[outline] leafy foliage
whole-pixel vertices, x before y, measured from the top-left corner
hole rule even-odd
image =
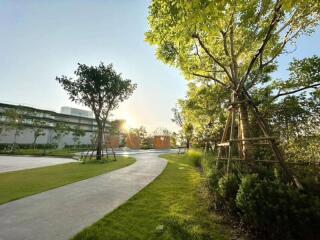
[[[252,108],[258,124],[264,134],[268,136],[272,135],[254,100],[261,87],[267,95],[279,90],[282,97],[293,92],[292,91],[284,92],[285,86],[281,81],[274,81],[267,75],[276,69],[276,58],[288,50],[288,43],[293,43],[301,34],[310,34],[318,23],[320,18],[319,5],[310,0],[289,1],[273,0],[234,1],[230,0],[222,1],[175,1],[153,0],[150,8],[149,21],[150,29],[146,34],[146,41],[157,47],[157,57],[164,62],[179,68],[187,79],[202,81],[207,81],[206,89],[211,89],[213,85],[218,85],[228,93],[232,95],[232,101],[240,102],[239,110],[241,117],[239,122],[242,139],[252,136],[248,113],[248,106]],[[292,75],[287,83],[293,87],[315,88],[311,83],[317,79],[301,81],[295,81],[294,79],[302,78],[306,79],[308,71],[314,73],[313,63],[303,69],[297,68],[294,64],[290,67],[300,74]],[[247,142],[243,142],[240,152],[245,159],[253,159],[254,152]],[[276,150],[278,159],[282,159],[280,151]],[[272,149],[278,149],[276,145],[272,143]],[[206,121],[201,125],[206,127]],[[196,86],[197,90],[202,88]],[[205,114],[207,118],[210,114]],[[223,97],[220,104],[224,101]]]
[[[319,229],[320,219],[320,197],[301,192],[291,187],[275,181],[268,181],[259,179],[256,174],[243,177],[237,194],[236,203],[241,215],[241,220],[251,227],[260,237],[259,239],[317,239],[320,235]]]
[[[89,66],[79,63],[78,68],[74,73],[77,77],[76,79],[68,78],[67,76],[57,77],[56,79],[68,93],[71,101],[83,104],[93,110],[96,118],[101,119],[107,117],[110,111],[118,107],[118,104],[128,98],[136,88],[136,84],[132,84],[131,80],[122,78],[121,74],[116,73],[112,64],[106,66],[102,63],[98,66]]]
[[[74,127],[76,128],[71,129],[74,143],[75,144],[79,146],[80,144],[80,138],[84,136],[85,136],[85,131],[83,129],[78,126]]]
[[[66,123],[61,122],[57,122],[54,127],[55,137],[54,135],[53,139],[55,143],[59,143],[62,137],[69,134],[70,130],[71,130],[70,127],[65,124]]]
[[[193,133],[193,141],[196,145],[204,147],[207,144],[215,143],[221,134],[225,119],[225,114],[223,102],[227,102],[227,93],[220,86],[211,84],[206,81],[196,80],[188,83],[188,89],[187,96],[185,100],[180,100],[179,105],[181,109],[181,113],[188,122],[192,123]]]
[[[246,82],[248,86],[256,84],[260,79],[262,72],[274,69],[273,62],[275,58],[285,51],[287,43],[294,40],[303,33],[310,33],[319,20],[319,6],[312,1],[305,0],[293,1],[270,0],[236,1],[229,0],[223,1],[186,1],[175,1],[153,0],[150,8],[149,21],[150,29],[146,34],[146,40],[151,44],[157,46],[157,57],[165,62],[181,69],[187,79],[191,79],[196,76],[209,79],[217,83],[235,88]]]
[[[192,150],[188,150],[187,155],[188,160],[196,167],[201,167],[201,162],[203,155],[201,152],[191,149]]]
[[[33,144],[34,149],[36,147],[36,143],[37,139],[41,136],[44,136],[45,134],[45,133],[44,129],[47,123],[46,122],[46,121],[38,119],[32,119],[31,129],[33,130],[34,139]]]
[[[181,146],[186,146],[187,149],[191,148],[190,147],[190,143],[192,140],[194,132],[193,124],[191,123],[189,118],[186,115],[185,117],[186,113],[182,108],[182,110],[180,109],[181,105],[173,108],[172,107],[173,117],[172,121],[176,123],[176,124],[180,129],[179,135],[180,139],[180,141],[179,141]]]
[[[320,4],[311,0],[265,0],[239,1],[225,0],[221,1],[199,0],[192,1],[160,0],[153,0],[150,7],[149,20],[150,29],[146,34],[146,41],[155,46],[157,57],[164,62],[180,69],[186,78],[190,81],[187,99],[179,102],[183,116],[201,136],[208,132],[209,122],[217,129],[211,128],[210,136],[221,136],[221,124],[224,117],[223,108],[231,92],[233,98],[240,101],[239,113],[246,117],[239,119],[242,138],[250,137],[250,132],[260,135],[259,126],[266,136],[272,136],[265,119],[270,121],[273,129],[277,132],[283,146],[288,146],[293,142],[297,144],[299,140],[307,141],[319,135],[319,85],[320,62],[317,56],[293,61],[290,65],[290,75],[288,79],[271,79],[270,74],[277,69],[276,59],[283,53],[287,51],[301,34],[311,34],[320,19]],[[305,191],[300,191],[281,181],[283,177],[278,168],[266,167],[258,165],[253,168],[233,166],[231,175],[220,175],[221,169],[212,167],[207,170],[208,186],[212,193],[216,206],[239,218],[261,239],[319,239],[320,196],[316,190],[318,180],[314,179],[308,185],[305,176],[301,180],[305,185]],[[277,146],[273,145],[274,152],[278,152],[278,159],[283,159]],[[249,117],[247,109],[250,105],[254,115]],[[270,152],[257,153],[270,157]],[[318,145],[313,142],[310,147]],[[258,174],[250,174],[254,170]],[[296,152],[291,155],[298,156]],[[245,142],[241,145],[249,144]]]
[[[320,198],[319,185],[316,179],[311,179],[310,173],[302,172],[299,176],[305,187],[304,191],[301,191],[288,184],[284,184],[277,168],[269,167],[261,165],[257,171],[258,173],[251,174],[249,169],[242,168],[238,166],[236,167],[242,171],[220,176],[218,173],[218,169],[214,167],[207,169],[206,175],[208,187],[213,200],[212,205],[217,209],[242,222],[246,228],[252,232],[259,239],[317,239],[320,235],[319,229],[320,219]]]
[[[121,74],[118,74],[113,68],[112,63],[106,66],[102,63],[97,66],[89,66],[79,63],[78,68],[74,73],[77,78],[73,79],[66,76],[56,77],[56,79],[68,93],[70,100],[84,105],[90,108],[93,112],[98,126],[97,156],[97,159],[101,159],[102,144],[105,126],[110,112],[118,107],[119,103],[130,97],[137,86],[131,80],[122,78]]]
[[[4,113],[6,124],[5,129],[14,131],[14,138],[13,143],[11,149],[11,151],[14,151],[16,147],[16,144],[17,138],[22,132],[24,128],[23,119],[23,110],[22,112],[19,108],[17,109],[7,109]]]

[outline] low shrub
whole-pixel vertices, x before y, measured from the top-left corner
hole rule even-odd
[[[225,175],[220,177],[214,169],[207,172],[206,179],[207,186],[210,194],[213,201],[213,206],[215,210],[223,210],[229,213],[235,213],[237,210],[235,200],[238,191],[239,185],[239,178],[234,174]]]
[[[238,177],[234,174],[227,174],[225,175],[219,179],[218,186],[218,193],[220,198],[221,199],[219,200],[224,202],[220,204],[222,205],[223,203],[224,207],[224,211],[225,209],[229,214],[234,213],[237,211],[235,199],[236,199],[237,194],[239,186],[239,181]]]
[[[203,155],[201,152],[194,150],[189,150],[187,153],[187,158],[192,162],[195,167],[201,167],[201,162]]]
[[[258,239],[319,239],[320,235],[320,197],[305,193],[283,183],[259,178],[257,174],[252,174],[242,177],[236,199],[236,206],[240,214],[241,221],[253,231],[258,237]]]
[[[212,164],[210,169],[205,169],[207,186],[214,209],[222,211],[235,220],[239,220],[245,228],[249,230],[259,239],[278,240],[276,239],[298,240],[306,240],[320,239],[320,187],[317,174],[314,174],[314,170],[306,171],[300,168],[299,180],[303,183],[304,190],[299,190],[283,181],[283,174],[277,166],[258,164],[253,168],[242,166],[236,166],[230,165],[231,172],[227,175],[223,175]]]
[[[211,200],[211,207],[215,209],[216,210],[220,210],[223,208],[224,204],[223,200],[221,198],[220,194],[218,193],[219,183],[219,179],[220,179],[215,168],[210,168],[206,173],[206,185],[208,189]]]
[[[38,149],[47,149],[56,148],[56,145],[52,144],[36,144],[35,148]],[[16,144],[15,148],[20,149],[34,149],[34,145],[32,144],[24,144],[16,143]],[[5,151],[11,149],[12,149],[13,145],[14,144],[0,144],[0,151]]]
[[[70,145],[66,145],[65,144],[64,149],[92,149],[92,145],[88,144],[72,144]]]

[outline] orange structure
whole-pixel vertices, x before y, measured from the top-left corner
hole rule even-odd
[[[106,147],[109,148],[119,148],[120,142],[120,136],[118,135],[105,135],[105,139]]]
[[[154,149],[170,149],[171,145],[170,144],[170,136],[160,135],[156,136],[154,136]]]
[[[129,133],[126,138],[126,146],[131,149],[140,149],[141,147],[141,140],[139,136],[135,134],[131,133]]]

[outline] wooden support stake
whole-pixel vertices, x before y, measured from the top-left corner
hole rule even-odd
[[[234,151],[234,143],[231,141],[235,139],[235,128],[236,114],[236,110],[234,106],[231,113],[231,126],[230,133],[229,146],[228,159],[226,172],[228,175],[230,163],[230,160]],[[235,93],[232,93],[232,102],[236,101],[235,100]]]
[[[269,137],[256,137],[252,138],[238,139],[233,139],[231,140],[230,138],[230,142],[241,142],[250,141],[265,140],[272,140],[276,139],[275,137],[271,137],[267,136]]]
[[[230,146],[230,143],[228,142],[225,142],[217,144],[217,146],[221,147],[225,147]]]
[[[231,121],[232,115],[231,117],[231,112],[229,112],[228,116],[224,130],[223,135],[221,140],[221,144],[225,143],[227,139],[228,131]],[[219,160],[221,156],[223,150],[220,148],[219,148],[218,153],[218,157],[217,159],[216,166],[217,168],[219,164]]]
[[[294,175],[286,165],[283,156],[274,139],[270,139],[270,144],[272,150],[281,167],[283,170],[288,181],[292,181],[296,186],[297,188],[302,189],[303,189],[303,187],[296,177]],[[263,118],[262,118],[260,113],[258,109],[253,102],[251,97],[248,92],[244,89],[245,96],[248,100],[249,104],[250,104],[253,115],[256,117],[258,124],[265,137],[269,137],[270,138],[271,132],[267,124]]]

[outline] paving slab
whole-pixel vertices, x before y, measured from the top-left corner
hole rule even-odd
[[[92,224],[121,205],[155,179],[165,168],[167,161],[158,157],[157,153],[135,154],[136,161],[133,165],[108,173],[38,194],[18,200],[7,203],[0,206],[0,240],[65,240],[69,239],[84,228]]]
[[[23,156],[0,156],[0,173],[7,172],[29,169],[48,166],[73,162],[74,162],[78,161],[70,158],[43,157]]]

